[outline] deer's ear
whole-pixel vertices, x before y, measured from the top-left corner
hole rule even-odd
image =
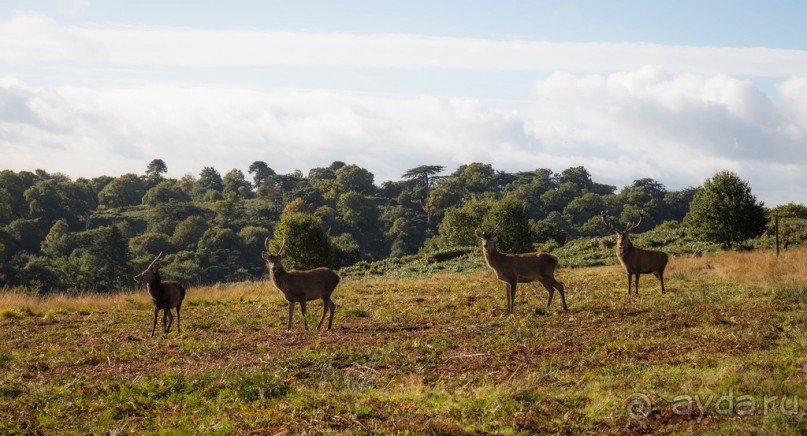
[[[483,238],[484,234],[483,233],[480,229],[478,229],[475,231],[475,235],[479,238]]]
[[[281,259],[285,259],[286,257],[286,255],[285,248],[278,253],[278,255]]]
[[[262,251],[261,254],[262,259],[266,261],[270,260],[269,259],[269,255],[266,251]]]

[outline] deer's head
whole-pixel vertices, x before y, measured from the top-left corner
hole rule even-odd
[[[630,232],[639,227],[642,222],[644,217],[643,213],[639,213],[640,217],[638,221],[634,223],[628,223],[624,231],[617,230],[607,220],[607,211],[604,211],[600,214],[603,224],[613,232],[617,234],[617,252],[621,255],[625,253],[633,247],[633,245],[629,237]]]
[[[495,250],[495,241],[499,233],[497,224],[494,228],[488,231],[484,229],[480,226],[475,232],[476,236],[481,239],[482,243],[483,249],[487,252]]]
[[[158,261],[161,257],[163,253],[161,252],[149,265],[145,270],[133,278],[137,282],[146,283],[151,282],[155,279],[159,279],[159,266]]]
[[[282,268],[281,262],[286,256],[284,249],[285,245],[285,237],[283,240],[281,247],[276,254],[272,254],[269,245],[269,236],[265,240],[265,245],[266,251],[262,251],[261,256],[266,261],[271,272],[275,271]]]

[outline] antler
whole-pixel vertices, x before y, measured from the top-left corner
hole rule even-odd
[[[147,269],[151,269],[161,257],[163,254],[163,252],[160,252],[158,256],[150,263]]]
[[[643,212],[640,212],[640,217],[639,221],[634,224],[630,224],[626,226],[625,234],[626,233],[628,233],[632,231],[640,226],[643,220],[644,216]]]
[[[268,236],[265,240],[265,246],[267,253],[271,253],[273,252],[270,250],[269,241],[270,238]],[[286,242],[284,237],[282,240],[282,244],[280,248],[275,255],[279,255],[283,250],[285,246]]]
[[[616,232],[618,233],[618,229],[617,231],[611,224],[607,222],[606,218],[607,214],[607,211],[602,211],[600,215],[602,220],[603,224],[607,226],[611,231]]]

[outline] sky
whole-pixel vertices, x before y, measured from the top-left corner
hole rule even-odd
[[[278,173],[303,172],[339,161],[356,164],[374,173],[376,183],[399,179],[406,170],[421,165],[443,165],[447,175],[463,164],[482,162],[506,172],[586,166],[595,181],[622,187],[642,178],[653,178],[673,190],[699,185],[719,171],[731,170],[749,183],[756,197],[768,206],[807,200],[807,2],[727,0],[672,1],[382,0],[209,1],[145,0],[5,0],[0,3],[0,169],[59,172],[74,178],[144,172],[150,160],[161,158],[167,165],[169,178],[198,173],[209,165],[223,174],[235,168],[247,172],[253,161],[264,161]]]

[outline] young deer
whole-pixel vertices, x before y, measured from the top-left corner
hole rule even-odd
[[[179,283],[175,281],[161,281],[158,268],[159,268],[158,260],[162,257],[161,252],[143,272],[133,278],[138,282],[145,282],[149,293],[155,305],[153,326],[151,337],[153,337],[155,332],[158,314],[159,310],[163,310],[163,320],[164,334],[170,331],[173,320],[171,309],[176,308],[177,316],[177,331],[181,333],[180,322],[180,309],[186,293],[185,288]]]
[[[323,313],[317,329],[320,329],[327,313],[330,311],[330,315],[327,330],[331,329],[336,305],[330,298],[340,280],[339,276],[330,268],[322,267],[304,271],[285,270],[281,262],[286,256],[284,249],[285,245],[285,238],[277,254],[271,254],[269,248],[269,237],[265,241],[266,250],[261,253],[262,258],[268,263],[270,281],[275,287],[282,292],[285,298],[289,303],[287,331],[291,331],[294,303],[299,302],[306,330],[308,330],[307,322],[305,318],[307,301],[318,299],[322,299],[324,304]]]
[[[668,255],[664,252],[653,250],[645,250],[634,246],[629,237],[629,233],[639,227],[643,220],[643,213],[640,213],[640,217],[639,221],[633,224],[628,224],[623,232],[614,228],[606,219],[607,210],[600,213],[603,224],[610,230],[617,234],[616,254],[627,274],[628,280],[628,296],[631,292],[631,285],[632,275],[635,275],[635,292],[638,296],[639,282],[640,273],[652,273],[660,280],[661,286],[661,293],[665,292],[663,275],[665,267],[668,262]]]
[[[498,234],[497,226],[489,232],[478,228],[475,235],[482,240],[484,257],[487,264],[496,274],[498,279],[506,283],[507,308],[508,313],[512,313],[516,294],[517,283],[539,281],[549,293],[547,308],[551,305],[555,290],[559,291],[564,311],[568,311],[563,285],[554,278],[554,271],[558,263],[558,258],[552,254],[541,252],[537,252],[521,254],[509,254],[497,252],[495,241]]]

